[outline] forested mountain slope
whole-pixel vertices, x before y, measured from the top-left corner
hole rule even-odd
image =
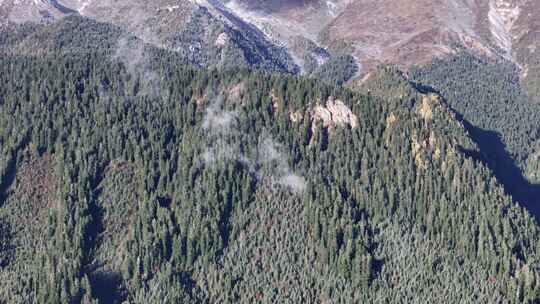
[[[51,1],[47,0],[37,1],[28,0],[16,1],[7,0],[0,2],[0,30],[12,31],[13,26],[20,24],[39,26],[53,25],[57,23],[63,26],[65,17],[71,19],[68,23],[84,17],[95,22],[102,22],[119,29],[149,44],[176,52],[192,64],[215,67],[248,66],[272,71],[293,72],[297,69],[291,57],[284,48],[274,44],[255,28],[250,26],[239,18],[224,15],[216,11],[210,11],[208,7],[197,4],[193,1],[175,1],[167,0],[145,1],[131,0],[109,1]],[[79,34],[86,35],[83,30]]]
[[[540,180],[537,173],[540,165],[539,151],[540,135],[540,104],[533,102],[525,90],[520,86],[519,75],[515,66],[508,62],[477,58],[466,51],[455,56],[436,60],[427,66],[413,68],[409,78],[418,87],[422,87],[426,90],[439,91],[451,106],[473,125],[471,136],[477,140],[482,150],[483,158],[489,165],[510,194],[517,200],[528,206],[535,214],[540,215]]]
[[[528,303],[540,299],[539,255],[539,228],[531,215],[508,196],[487,165],[475,156],[482,151],[467,131],[466,124],[437,93],[420,93],[393,69],[384,70],[370,80],[374,94],[363,94],[309,79],[236,69],[225,71],[195,69],[184,64],[184,58],[173,53],[142,46],[138,65],[107,49],[89,47],[70,53],[63,43],[47,52],[22,54],[3,53],[0,57],[0,277],[0,303],[205,303],[392,302]],[[384,97],[374,91],[390,92]]]

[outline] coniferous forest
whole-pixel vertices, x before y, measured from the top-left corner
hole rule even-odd
[[[497,133],[521,177],[537,163],[532,157],[538,146],[538,112],[533,105],[510,115],[505,109],[492,108],[497,121],[481,113],[491,98],[486,94],[476,108],[461,101],[476,93],[490,80],[470,86],[444,82],[439,66],[462,76],[462,64],[438,63],[407,75],[392,67],[383,67],[368,79],[361,90],[332,85],[330,81],[237,68],[209,69],[187,65],[181,56],[125,38],[120,52],[115,42],[121,34],[102,25],[67,19],[75,25],[50,29],[23,28],[0,36],[0,234],[0,303],[534,303],[540,300],[540,229],[532,211],[501,176],[495,152],[489,149],[479,129]],[[511,80],[505,79],[486,91],[505,99],[504,94],[522,94],[502,87]],[[526,181],[533,194],[534,178]],[[484,67],[472,70],[483,76]],[[28,52],[11,52],[15,46]],[[465,55],[458,60],[474,60]],[[530,205],[536,197],[528,195]]]

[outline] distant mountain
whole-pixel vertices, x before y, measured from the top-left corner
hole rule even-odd
[[[359,60],[362,75],[381,63],[393,63],[407,66],[411,64],[427,63],[435,56],[454,54],[461,46],[484,55],[503,58],[513,62],[520,66],[526,83],[531,85],[538,77],[538,61],[540,57],[535,53],[539,43],[540,15],[540,1],[488,0],[475,1],[465,0],[416,0],[345,0],[323,1],[268,1],[232,0],[227,2],[227,7],[247,20],[256,24],[278,40],[289,42],[299,36],[310,39],[325,48],[334,52],[347,52]]]
[[[4,24],[31,22],[47,23],[70,14],[77,14],[121,26],[146,41],[161,46],[190,53],[193,61],[199,64],[222,65],[239,63],[229,58],[242,58],[247,65],[284,71],[312,73],[333,57],[349,55],[353,58],[354,72],[345,78],[360,78],[381,63],[393,63],[405,66],[430,62],[433,57],[451,54],[464,47],[480,54],[512,61],[520,67],[523,82],[534,95],[539,93],[540,61],[536,51],[540,43],[540,2],[532,0],[415,0],[297,0],[293,1],[231,0],[150,1],[66,0],[51,1],[41,0],[2,0],[0,4],[0,14]],[[242,52],[232,54],[227,53],[227,44],[232,44]],[[209,51],[208,47],[222,51]]]
[[[202,66],[230,67],[240,65],[247,65],[252,67],[289,73],[293,73],[298,69],[285,49],[271,43],[255,28],[232,16],[224,16],[215,9],[211,11],[206,7],[187,1],[20,1],[2,1],[0,5],[0,15],[4,21],[3,27],[7,28],[11,24],[30,23],[40,23],[49,24],[70,15],[79,15],[93,19],[99,22],[109,23],[137,37],[147,43],[178,52],[191,63]]]

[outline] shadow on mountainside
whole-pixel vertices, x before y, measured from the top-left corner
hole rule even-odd
[[[120,274],[113,272],[109,272],[102,270],[91,273],[89,277],[94,294],[101,303],[122,303],[126,298],[125,292],[122,288],[122,278]]]
[[[8,193],[9,189],[15,180],[16,174],[16,156],[11,155],[13,156],[8,160],[8,162],[7,166],[5,170],[4,176],[0,176],[0,207],[2,207],[8,195]],[[14,154],[16,153],[11,153]]]
[[[514,160],[510,155],[501,139],[500,135],[496,132],[481,129],[473,126],[464,120],[463,122],[470,134],[479,147],[481,152],[480,158],[494,173],[499,182],[504,185],[505,190],[509,194],[518,202],[527,209],[540,221],[540,184],[531,184],[524,176],[520,168],[516,165]]]
[[[30,140],[30,133],[28,132],[18,145],[12,150],[10,156],[7,161],[5,171],[2,176],[0,172],[0,207],[2,207],[8,195],[9,190],[11,186],[14,182],[16,177],[17,167],[17,160],[20,152],[24,150],[27,146]]]
[[[502,140],[500,134],[494,131],[486,130],[475,126],[465,119],[462,114],[456,111],[445,102],[443,97],[438,91],[431,87],[415,83],[411,83],[420,93],[434,93],[442,97],[442,100],[449,109],[456,114],[456,118],[460,121],[468,132],[472,139],[478,146],[481,151],[462,150],[466,155],[474,158],[486,164],[493,173],[497,179],[504,187],[506,193],[512,196],[514,200],[527,209],[534,215],[538,222],[540,222],[540,184],[531,184],[525,177],[523,173],[507,150],[505,145]]]
[[[61,4],[56,0],[51,0],[50,3],[53,6],[62,13],[65,14],[78,14],[78,11],[75,10],[65,6]]]

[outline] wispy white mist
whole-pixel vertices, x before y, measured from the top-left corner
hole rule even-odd
[[[228,111],[223,108],[223,99],[220,97],[214,102],[206,109],[206,114],[204,118],[202,127],[206,130],[215,133],[227,133],[230,131],[230,127],[236,122],[237,118],[237,113],[234,111]]]
[[[305,179],[301,176],[294,174],[289,174],[282,176],[278,181],[278,183],[291,189],[293,192],[298,193],[302,193],[306,188],[306,183]]]
[[[271,181],[274,186],[277,184],[288,188],[296,193],[300,193],[304,191],[306,187],[306,183],[305,178],[294,173],[289,166],[286,155],[279,151],[283,150],[282,146],[274,141],[269,135],[265,135],[258,148],[260,162],[264,164],[270,164],[272,169],[270,175]]]
[[[144,43],[142,41],[127,37],[121,37],[118,41],[116,49],[113,56],[113,60],[121,62],[126,68],[131,75],[139,75],[141,80],[145,85],[146,89],[143,93],[153,96],[159,95],[160,81],[161,81],[159,75],[151,68],[149,59],[146,52]]]
[[[305,178],[294,173],[290,167],[286,156],[282,151],[282,146],[278,143],[268,134],[264,134],[260,136],[255,155],[251,157],[242,152],[240,140],[241,136],[238,126],[238,113],[235,111],[226,110],[223,104],[223,98],[217,98],[214,102],[210,104],[206,110],[202,124],[202,128],[208,141],[208,145],[201,157],[205,165],[211,165],[218,161],[237,161],[243,164],[250,172],[254,176],[258,179],[269,183],[274,190],[285,187],[295,194],[300,194],[305,190],[306,186]]]
[[[144,49],[144,45],[131,40],[127,37],[121,37],[117,43],[117,47],[114,54],[113,58],[123,63],[130,72],[134,72],[141,68],[145,65]]]
[[[202,129],[205,131],[204,135],[205,135],[209,143],[205,151],[201,157],[206,165],[210,165],[219,160],[234,160],[239,154],[237,145],[233,145],[235,132],[236,132],[233,128],[237,121],[237,113],[233,111],[229,111],[224,108],[223,102],[223,98],[219,97],[210,104],[206,110],[202,125]]]

